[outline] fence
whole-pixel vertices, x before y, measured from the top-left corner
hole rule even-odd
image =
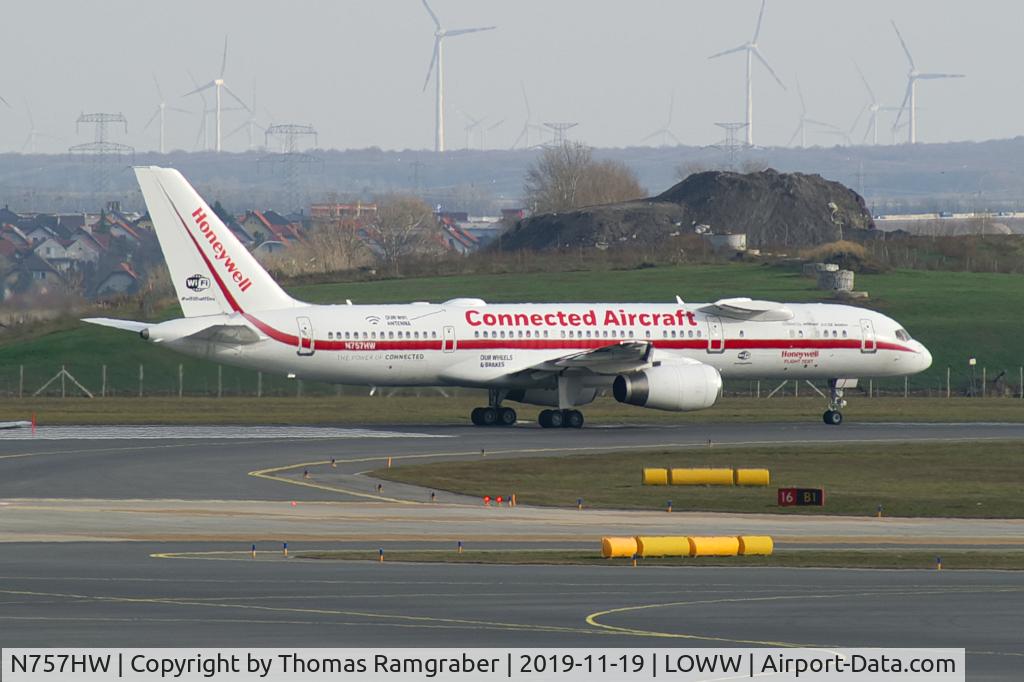
[[[319,382],[288,379],[282,376],[199,361],[186,361],[179,363],[114,363],[97,365],[81,364],[54,365],[45,363],[0,367],[0,397],[200,397],[269,397],[347,395],[366,395],[370,390],[364,386],[343,386]],[[971,397],[988,398],[1003,397],[1024,399],[1024,367],[995,372],[979,366],[975,371],[935,370],[914,376],[860,381],[856,389],[846,389],[849,397],[925,397],[940,398]],[[824,381],[727,380],[723,389],[724,396],[775,399],[787,397],[826,397],[829,391]],[[449,389],[396,389],[388,387],[376,390],[380,395],[409,394],[443,396],[460,393]]]

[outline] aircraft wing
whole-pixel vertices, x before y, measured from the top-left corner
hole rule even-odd
[[[649,364],[654,345],[637,341],[622,341],[592,349],[567,352],[560,350],[552,351],[551,358],[537,362],[536,355],[513,362],[501,360],[493,361],[493,366],[486,366],[478,357],[448,368],[442,378],[453,382],[482,383],[496,381],[505,377],[527,373],[541,377],[550,373],[558,373],[568,369],[587,370],[599,374],[615,374],[641,369]]]
[[[756,300],[748,298],[727,298],[701,308],[702,312],[732,319],[759,321],[784,321],[794,318],[794,312],[782,303],[772,301]]]
[[[529,368],[535,371],[558,371],[569,368],[588,369],[599,374],[615,374],[634,369],[639,366],[649,364],[654,345],[645,342],[629,341],[570,354]]]
[[[83,318],[82,321],[92,324],[118,329],[135,332],[139,332],[152,325],[150,323],[111,318]]]

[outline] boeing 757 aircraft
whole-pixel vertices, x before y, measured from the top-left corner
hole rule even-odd
[[[929,368],[932,355],[893,319],[863,308],[826,304],[789,304],[732,297],[711,303],[609,303],[489,304],[479,298],[458,298],[439,303],[420,302],[398,305],[313,305],[294,300],[270,277],[177,170],[142,166],[135,171],[185,317],[158,323],[92,317],[84,321],[136,332],[145,340],[193,356],[301,379],[370,386],[450,386],[489,389],[489,404],[472,410],[471,421],[480,426],[516,424],[517,414],[506,402],[544,406],[538,417],[539,426],[581,428],[585,419],[578,409],[609,388],[617,402],[672,412],[710,408],[720,395],[723,379],[761,379],[826,380],[831,390],[824,422],[833,426],[842,423],[843,393],[860,378],[910,375]]]

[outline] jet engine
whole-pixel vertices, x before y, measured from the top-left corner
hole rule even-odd
[[[696,364],[664,364],[642,371],[617,376],[613,383],[613,395],[618,402],[642,407],[670,411],[688,411],[709,408],[715,403],[722,387],[722,380],[718,371],[710,365],[700,363]]]

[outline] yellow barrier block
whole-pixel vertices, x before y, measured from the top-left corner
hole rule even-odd
[[[733,470],[725,468],[672,468],[671,473],[671,485],[719,485],[730,486],[734,484]]]
[[[739,545],[739,549],[738,554],[746,556],[761,555],[765,556],[772,555],[774,546],[772,537],[768,536],[740,536],[737,538]]]
[[[642,480],[643,485],[668,485],[668,470],[664,468],[644,468]]]
[[[627,557],[631,557],[638,552],[637,538],[633,537],[602,537],[602,555],[604,558]]]
[[[732,536],[710,536],[704,537],[696,536],[692,536],[688,538],[690,545],[691,556],[736,556],[739,552],[739,538]]]
[[[683,536],[638,536],[636,539],[638,555],[644,557],[673,556],[690,556],[690,547],[689,538]]]
[[[734,481],[735,485],[744,486],[766,486],[770,485],[770,472],[766,469],[734,469]]]

